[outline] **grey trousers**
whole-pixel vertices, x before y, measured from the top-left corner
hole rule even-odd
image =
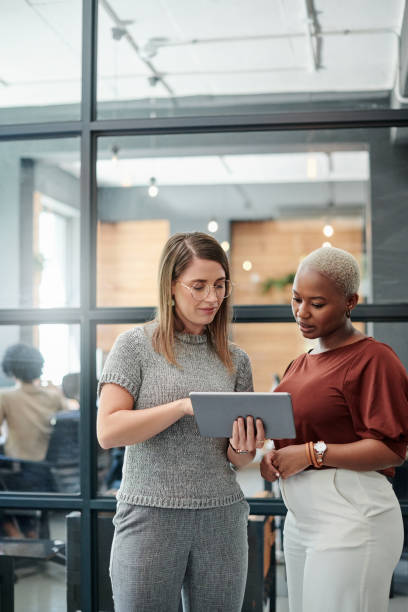
[[[115,608],[115,612],[178,612],[181,591],[184,612],[240,612],[242,605],[246,583],[248,558],[247,525],[249,510],[248,503],[244,500],[232,505],[202,510],[172,509],[138,506],[119,501],[114,519],[115,531],[111,553],[110,570]]]

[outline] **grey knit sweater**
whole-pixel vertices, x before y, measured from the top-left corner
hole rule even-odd
[[[226,455],[228,442],[226,438],[208,438],[200,436],[193,416],[185,416],[168,428],[151,439],[126,447],[122,480],[117,499],[133,504],[159,507],[195,509],[229,505],[244,498]],[[247,354],[235,345],[230,345],[236,372],[229,373],[207,341],[207,335],[176,334],[175,354],[179,367],[172,365],[152,348],[151,337],[156,324],[153,323],[127,331],[118,337],[106,361],[99,385],[99,390],[104,383],[115,383],[126,389],[134,398],[134,409],[142,409],[168,403],[188,396],[190,391],[253,391],[251,366]]]

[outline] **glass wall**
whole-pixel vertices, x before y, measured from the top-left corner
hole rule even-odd
[[[251,133],[102,138],[98,140],[97,181],[98,186],[97,301],[99,306],[156,306],[156,271],[161,248],[170,234],[179,231],[204,231],[214,234],[229,254],[235,286],[234,304],[288,304],[291,283],[300,259],[315,248],[328,244],[348,250],[356,256],[362,270],[360,302],[391,303],[405,302],[408,297],[406,284],[398,281],[404,278],[406,211],[404,196],[408,189],[406,133],[400,130],[380,129],[256,132]]]
[[[156,276],[160,250],[171,233],[202,230],[216,236],[229,256],[234,283],[234,323],[230,337],[251,356],[256,390],[271,390],[293,357],[307,349],[294,324],[289,305],[291,282],[299,261],[309,251],[327,242],[355,253],[363,272],[356,326],[392,347],[408,367],[407,217],[408,111],[408,10],[404,0],[345,2],[290,0],[272,3],[261,0],[132,3],[127,0],[5,0],[2,4],[0,53],[6,59],[0,70],[0,361],[16,343],[40,353],[45,361],[34,387],[51,405],[41,443],[31,445],[41,456],[21,456],[8,406],[25,391],[7,372],[0,370],[0,548],[2,560],[13,560],[18,581],[13,586],[17,610],[108,610],[111,605],[107,567],[116,494],[121,478],[123,449],[100,450],[94,433],[97,410],[96,384],[116,335],[152,316],[157,302]],[[282,612],[287,606],[282,548],[283,504],[277,487],[267,485],[260,477],[259,462],[266,445],[251,466],[236,475],[251,505],[250,570],[244,612],[269,601]],[[407,541],[395,576],[393,610],[407,592]],[[397,472],[394,485],[407,522],[408,503],[406,462]],[[35,424],[32,420],[26,441],[34,440]],[[62,459],[50,460],[53,447]]]
[[[8,264],[0,268],[0,308],[23,308],[27,307],[46,308],[79,306],[79,244],[80,226],[79,151],[80,143],[78,138],[37,140],[0,143],[0,196],[3,204],[0,209],[0,257]]]
[[[42,324],[37,326],[1,326],[0,331],[0,356],[1,362],[0,385],[0,419],[1,423],[0,486],[2,491],[69,494],[79,494],[79,444],[80,352],[79,325]]]
[[[11,573],[14,583],[14,611],[19,612],[26,610],[33,612],[69,612],[74,609],[71,602],[78,602],[79,584],[79,572],[75,574],[80,556],[80,546],[79,529],[80,513],[65,510],[29,509],[20,509],[2,508],[0,516],[0,548],[3,562],[12,560]],[[4,533],[12,528],[18,531],[18,535],[4,537]],[[9,598],[6,605],[12,605]],[[3,581],[6,576],[3,568]]]
[[[41,122],[72,120],[80,118],[81,82],[81,52],[82,0],[71,0],[59,2],[43,2],[36,0],[2,0],[2,17],[0,23],[0,57],[8,59],[2,63],[0,75],[0,124],[43,121]]]
[[[99,0],[98,24],[98,114],[100,118],[135,117],[171,117],[183,115],[228,115],[232,113],[261,113],[292,109],[301,106],[305,108],[388,108],[392,103],[391,91],[401,95],[395,72],[398,62],[400,36],[403,27],[404,1],[396,0],[385,3],[360,0],[357,11],[351,8],[356,6],[348,2],[342,4],[342,11],[335,2],[292,0],[285,2],[231,0],[215,3],[210,0],[193,3],[177,0],[134,4],[131,0]]]

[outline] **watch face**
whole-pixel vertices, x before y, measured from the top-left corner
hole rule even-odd
[[[319,453],[323,453],[326,449],[327,448],[325,443],[321,441],[319,441],[314,445],[315,451]]]

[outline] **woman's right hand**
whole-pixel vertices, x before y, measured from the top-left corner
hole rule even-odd
[[[148,440],[169,427],[177,421],[187,415],[191,416],[194,414],[192,405],[189,397],[178,399],[169,403],[139,410],[134,410],[134,399],[128,391],[115,383],[105,383],[102,387],[97,417],[97,437],[102,448],[106,449],[114,447],[131,445]]]
[[[187,398],[184,398],[181,400],[182,404],[183,416],[194,416],[194,411],[192,405],[191,400],[188,396]]]

